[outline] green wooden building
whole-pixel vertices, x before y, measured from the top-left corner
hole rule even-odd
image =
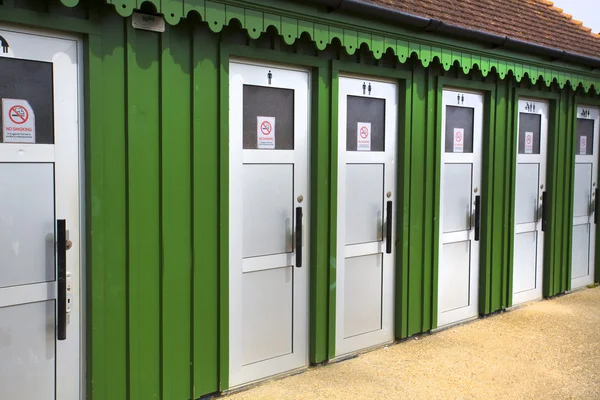
[[[0,399],[194,400],[302,369],[598,282],[596,246],[600,109],[600,38],[545,0],[469,1],[319,0],[0,0],[0,96],[2,103],[0,149]]]

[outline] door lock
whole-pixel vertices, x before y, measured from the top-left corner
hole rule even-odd
[[[300,194],[297,198],[298,203],[302,203],[303,201],[303,196],[301,195]]]
[[[70,250],[71,249],[73,244],[71,240],[66,240],[66,250]]]
[[[391,198],[392,194],[389,190],[386,195],[387,198]]]
[[[474,193],[477,193],[478,192],[478,188],[476,186],[474,189]]]

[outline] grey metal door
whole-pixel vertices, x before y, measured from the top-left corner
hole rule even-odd
[[[397,87],[396,83],[377,81],[366,78],[340,77],[339,82],[337,239],[336,300],[336,356],[394,340],[394,256],[395,220],[393,214],[396,196],[397,114]]]
[[[79,167],[80,141],[79,128],[78,41],[69,37],[18,31],[0,27],[0,34],[9,45],[8,53],[0,53],[0,221],[0,399],[73,400],[81,398],[83,390],[80,380],[80,274]]]
[[[454,90],[443,90],[441,144],[442,159],[440,197],[440,236],[438,282],[438,326],[443,326],[478,316],[478,294],[480,234],[482,150],[483,112],[483,95]]]
[[[571,289],[576,289],[594,283],[594,277],[596,226],[599,217],[598,213],[600,204],[598,200],[598,142],[600,115],[599,108],[585,107],[578,107],[577,113],[575,157],[575,172],[573,214]]]
[[[516,174],[515,225],[513,269],[513,305],[537,299],[542,298],[543,253],[544,233],[546,229],[548,216],[545,210],[546,176],[549,104],[545,102],[533,99],[521,99],[518,103],[518,140]]]
[[[230,162],[229,183],[230,343],[230,386],[234,387],[308,365],[308,229],[309,214],[308,171],[308,72],[272,66],[237,63],[230,64]]]

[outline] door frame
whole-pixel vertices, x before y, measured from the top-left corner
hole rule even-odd
[[[513,201],[512,243],[513,249],[511,261],[512,266],[511,271],[512,275],[511,282],[513,289],[511,293],[511,305],[514,305],[514,246],[516,234],[516,174],[519,161],[518,143],[519,139],[520,103],[525,102],[543,103],[547,109],[547,116],[545,121],[543,115],[535,112],[529,114],[536,115],[541,115],[540,120],[540,169],[539,174],[542,187],[537,188],[538,194],[545,192],[549,192],[549,179],[550,162],[549,157],[551,136],[550,135],[551,130],[550,125],[552,108],[548,100],[534,96],[518,96],[515,101],[516,118],[515,121],[515,148],[513,149],[514,157],[515,183]],[[546,241],[547,233],[542,230],[543,218],[538,212],[536,221],[528,224],[536,224],[535,232],[538,233],[536,253],[536,262],[537,268],[535,280],[536,278],[536,285],[541,278],[540,287],[535,289],[536,293],[539,291],[540,297],[530,298],[519,302],[518,305],[543,298],[544,279],[544,267],[546,264]],[[544,205],[541,198],[537,201],[544,207],[544,211],[549,218],[552,214],[547,211],[550,206],[550,195],[548,194]],[[546,126],[546,133],[545,142],[543,137],[544,129],[544,122]],[[534,289],[530,289],[524,292],[532,292]],[[550,218],[547,222],[549,227]],[[543,174],[542,171],[541,164],[543,167]]]
[[[398,123],[398,112],[400,105],[400,87],[397,80],[383,78],[376,76],[352,73],[342,73],[337,76],[337,81],[336,92],[332,94],[336,99],[338,106],[340,102],[340,79],[352,79],[358,81],[362,80],[395,86],[395,103],[394,111],[396,114],[396,118],[390,118],[386,111],[385,118],[385,125],[392,123],[395,130],[395,145],[389,150],[394,152],[391,165],[394,170],[390,171],[384,171],[384,175],[390,173],[394,176],[390,179],[395,188],[390,198],[382,197],[384,203],[389,199],[395,203],[394,209],[398,208],[397,203],[399,198],[398,179],[398,164],[400,159],[399,148],[400,131]],[[339,215],[340,208],[345,209],[345,207],[340,207],[340,182],[343,178],[339,175],[340,169],[340,157],[343,163],[348,164],[346,154],[340,156],[341,150],[339,133],[340,115],[345,116],[348,111],[342,110],[338,107],[337,112],[338,119],[331,122],[337,131],[336,150],[336,168],[337,176],[335,189],[336,193],[335,199],[336,199],[335,205],[332,204],[336,211],[336,225],[330,228],[336,231],[335,254],[336,263],[336,289],[339,284],[338,275],[338,266],[343,255],[343,249],[346,245],[340,242],[337,234],[337,230],[342,226],[345,228],[344,215]],[[392,336],[389,342],[393,341],[395,337],[395,321],[393,320],[396,314],[396,279],[397,268],[396,264],[397,256],[398,225],[399,218],[395,210],[393,211],[392,236],[392,252],[391,256],[392,272],[391,281],[382,286],[382,296],[385,290],[391,290],[392,304],[392,310],[385,310],[382,303],[382,320],[385,314],[389,313],[388,317],[392,319],[388,329],[392,332]],[[338,304],[337,302],[340,298],[340,293],[336,290],[334,300],[336,311],[334,323],[336,332],[334,346],[336,350],[341,341],[348,340],[338,335],[338,326],[344,320],[338,313]],[[362,348],[348,351],[338,355],[334,355],[334,358],[342,358],[350,354],[373,347],[379,346],[386,343],[381,343],[373,345],[368,345]],[[383,247],[385,243],[385,238],[375,246],[381,249],[381,253],[385,258],[385,251]],[[386,224],[387,216],[385,210],[383,208],[382,224]],[[385,275],[385,265],[382,259],[382,279]],[[379,332],[387,330],[382,321],[382,328]],[[370,333],[364,333],[356,336],[370,335]],[[365,161],[365,163],[372,164],[372,161]],[[383,98],[381,97],[365,97],[368,98]],[[386,102],[391,100],[385,97]],[[347,153],[346,148],[342,152]],[[387,147],[384,153],[387,154]],[[386,139],[388,138],[386,130]]]
[[[579,118],[580,109],[588,108],[595,114],[593,118],[585,118],[594,122],[593,139],[593,152],[591,157],[593,164],[591,180],[595,182],[597,188],[600,183],[599,178],[600,146],[600,117],[600,106],[594,105],[590,105],[585,102],[575,105],[575,115],[573,132],[575,143],[575,149],[577,149],[577,121]],[[590,226],[590,234],[595,239],[589,243],[590,253],[587,257],[592,257],[593,261],[588,260],[589,267],[594,268],[588,275],[592,280],[577,287],[580,288],[598,281],[597,280],[597,256],[596,252],[597,246],[597,224],[589,221],[598,218],[595,214],[596,204],[600,199],[596,198],[591,199],[591,204],[594,204],[594,211],[587,216],[588,222]],[[573,290],[572,286],[573,280],[572,276],[573,266],[571,261],[568,276],[569,274],[568,285],[568,291]],[[578,157],[587,157],[575,153],[574,158],[574,174],[577,164]],[[574,222],[575,216],[572,216],[573,223],[571,229],[575,226]],[[572,207],[574,215],[574,204],[575,200],[573,197],[573,205]],[[573,243],[572,235],[574,231],[571,231],[571,243]],[[584,277],[580,277],[579,280],[585,281]],[[573,248],[571,246],[570,253],[572,254]],[[575,187],[575,180],[573,180],[573,187]],[[593,197],[592,192],[589,197]],[[576,217],[579,218],[585,218],[587,217]],[[572,262],[572,255],[570,259]]]
[[[239,384],[230,387],[232,362],[231,357],[231,330],[227,328],[227,343],[228,347],[227,356],[227,371],[220,370],[226,373],[227,378],[227,389],[245,386],[254,382],[283,374],[287,374],[298,369],[302,370],[309,366],[310,352],[310,321],[311,309],[310,305],[311,281],[311,242],[310,238],[311,226],[311,208],[312,204],[311,187],[311,136],[312,132],[311,109],[312,89],[311,85],[312,79],[312,72],[310,68],[282,63],[265,61],[260,61],[234,56],[230,56],[227,61],[227,76],[222,78],[227,83],[227,99],[230,99],[230,73],[232,64],[254,67],[269,68],[307,73],[307,99],[306,110],[307,120],[306,125],[307,129],[306,142],[306,158],[305,162],[306,168],[306,191],[304,195],[306,200],[303,204],[303,249],[304,267],[306,276],[305,281],[306,314],[304,318],[306,322],[305,342],[306,349],[304,357],[305,365],[301,367],[281,372]],[[231,230],[230,223],[232,214],[231,209],[231,158],[230,125],[229,121],[231,117],[230,112],[231,108],[228,100],[227,130],[222,132],[221,137],[226,139],[228,144],[225,150],[227,154],[227,205],[220,208],[226,209],[227,215],[227,265],[221,267],[227,269],[228,280],[224,283],[227,287],[228,298],[226,315],[228,328],[231,324],[232,314],[230,308],[232,291],[230,289],[232,276],[230,272],[231,264],[231,249],[230,242]],[[243,158],[238,161],[243,163]],[[221,321],[225,318],[222,314]]]
[[[330,189],[329,153],[330,107],[329,89],[326,84],[331,74],[331,64],[329,60],[304,55],[273,51],[261,48],[253,48],[242,45],[223,43],[216,50],[219,60],[220,76],[218,84],[219,98],[218,106],[220,110],[229,110],[229,63],[240,60],[251,63],[290,66],[311,71],[311,79],[309,83],[310,97],[309,146],[309,189],[311,196],[309,203],[311,214],[309,223],[311,241],[307,261],[310,266],[309,278],[309,359],[311,363],[319,363],[327,360],[328,313],[322,305],[328,301],[330,291],[326,268],[317,268],[317,265],[329,265],[329,244],[326,239],[329,231],[328,223],[330,217],[329,200],[323,193],[328,193]],[[219,134],[219,216],[218,256],[219,260],[218,334],[219,342],[217,356],[219,361],[218,372],[218,389],[223,392],[229,390],[229,206],[229,118],[219,118],[218,126]],[[311,195],[319,192],[319,196]]]
[[[475,151],[480,150],[479,165],[479,182],[477,187],[479,187],[479,195],[484,197],[484,154],[485,148],[484,143],[486,130],[485,128],[486,96],[484,92],[467,89],[458,89],[454,87],[444,86],[440,94],[441,99],[440,116],[440,128],[437,132],[437,140],[439,140],[439,148],[437,149],[440,162],[439,175],[439,182],[437,188],[439,201],[437,205],[437,234],[436,238],[437,244],[437,255],[435,267],[437,272],[435,284],[436,288],[436,326],[437,329],[440,317],[439,304],[439,275],[440,261],[443,261],[442,256],[442,252],[443,244],[441,238],[443,234],[442,229],[443,221],[442,202],[444,194],[443,180],[444,172],[443,172],[445,148],[445,125],[446,119],[445,106],[453,104],[444,104],[444,92],[462,93],[479,96],[481,97],[481,135],[479,139],[478,150],[474,139],[473,141],[473,157],[475,158]],[[480,291],[482,256],[482,241],[484,228],[480,218],[480,237],[477,252],[477,259],[475,264],[471,264],[477,271],[477,278],[474,283],[471,277],[469,283],[477,286],[474,289],[476,293],[476,304],[473,305],[478,311],[476,316],[451,322],[442,326],[443,327],[451,326],[472,319],[477,318],[480,313]],[[475,140],[476,125],[475,111],[473,115],[474,121],[473,132]],[[481,218],[483,215],[483,200],[482,198],[480,213]],[[478,193],[471,192],[473,200]],[[471,261],[473,258],[473,251],[472,247],[470,253]],[[477,185],[476,181],[473,185]]]
[[[578,95],[576,95],[574,107],[575,119],[577,118],[577,111],[578,107],[591,107],[595,108],[600,109],[600,99]],[[594,242],[595,250],[595,255],[594,266],[595,270],[594,275],[594,283],[600,283],[600,259],[598,249],[600,249],[600,230],[596,227],[595,244]],[[569,274],[568,279],[569,283],[568,290],[571,290],[571,267],[569,270]],[[599,175],[597,179],[598,186],[600,187],[600,164],[598,170]],[[576,140],[576,134],[575,129],[573,133],[574,141]],[[600,147],[599,148],[598,162],[600,163]],[[571,239],[572,241],[572,234]]]
[[[328,234],[330,246],[329,253],[332,257],[337,255],[337,209],[339,132],[337,125],[339,118],[339,76],[368,76],[376,80],[394,82],[398,89],[397,127],[396,202],[392,211],[396,216],[395,220],[396,240],[395,249],[396,253],[394,265],[395,271],[395,292],[394,329],[396,338],[406,337],[408,328],[408,278],[408,249],[404,249],[405,232],[408,232],[409,222],[408,216],[410,197],[408,186],[410,182],[410,143],[411,119],[407,118],[412,106],[412,91],[413,73],[409,71],[359,64],[334,59],[331,63],[331,116],[327,122],[331,127],[329,152],[327,156],[330,163],[329,178],[327,189],[329,193],[328,205],[330,209]],[[337,310],[336,304],[337,290],[337,274],[335,262],[328,262],[328,291],[327,348],[327,359],[331,360],[336,358],[336,332]]]
[[[511,124],[506,127],[513,147],[507,165],[511,170],[511,194],[509,208],[510,219],[508,231],[509,252],[508,257],[507,291],[508,300],[506,308],[513,308],[513,285],[515,221],[516,165],[517,160],[518,120],[519,111],[518,106],[518,100],[522,98],[544,101],[549,104],[546,181],[548,207],[548,229],[544,236],[542,292],[543,297],[548,297],[552,291],[554,284],[554,275],[551,267],[554,259],[552,244],[555,239],[556,235],[553,231],[555,211],[556,182],[557,176],[556,167],[558,154],[553,150],[557,147],[559,119],[558,110],[561,93],[540,91],[516,87],[512,93],[512,100],[513,108],[512,113],[513,119]],[[574,154],[574,139],[569,148],[570,154]],[[562,136],[572,137],[570,132],[564,131],[568,133]],[[572,216],[568,215],[569,221],[572,225]],[[564,113],[571,113],[571,109]],[[571,186],[571,200],[573,195]],[[569,234],[569,240],[573,239]],[[573,116],[576,111],[572,111]]]
[[[435,153],[436,172],[435,177],[435,193],[434,216],[435,220],[439,220],[441,207],[440,187],[441,183],[441,150],[442,143],[439,142],[440,133],[443,128],[442,124],[443,90],[454,90],[477,93],[483,95],[482,163],[481,168],[481,225],[479,271],[478,308],[480,314],[488,314],[492,308],[492,256],[491,252],[492,242],[499,240],[493,234],[497,222],[494,213],[494,201],[492,189],[494,160],[496,156],[496,148],[495,144],[497,139],[495,121],[496,107],[491,106],[496,101],[497,89],[495,83],[471,81],[465,79],[439,76],[435,88],[437,96],[435,105],[437,109],[435,126],[437,139]],[[433,332],[438,329],[438,296],[440,229],[440,223],[434,223],[433,250],[432,261],[433,265],[432,278],[431,323]],[[508,289],[504,286],[499,289],[501,303],[505,304]],[[506,215],[501,215],[502,220],[508,219]]]
[[[61,30],[43,27],[33,27],[11,22],[5,22],[0,18],[0,30],[35,36],[42,36],[53,39],[73,41],[75,46],[77,65],[77,98],[74,102],[78,105],[76,113],[78,118],[77,135],[77,191],[76,195],[79,220],[76,224],[79,229],[79,235],[75,239],[79,245],[78,296],[79,324],[78,374],[79,398],[86,399],[88,382],[87,377],[87,322],[88,305],[87,298],[87,233],[86,228],[89,215],[86,202],[87,190],[86,184],[87,170],[86,148],[87,144],[86,138],[87,108],[86,110],[87,82],[85,74],[85,58],[86,50],[84,44],[85,37],[61,26]],[[56,346],[56,357],[57,363],[59,357],[58,346]],[[60,385],[57,371],[56,386]],[[62,384],[66,385],[72,381],[72,376],[68,381]],[[72,224],[67,221],[67,229]],[[38,58],[30,58],[34,61]],[[56,119],[56,108],[54,114]]]

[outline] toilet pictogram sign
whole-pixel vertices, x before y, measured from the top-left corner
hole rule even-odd
[[[35,143],[35,115],[33,109],[27,100],[19,99],[12,99],[4,98],[2,101],[2,137],[4,143]]]

